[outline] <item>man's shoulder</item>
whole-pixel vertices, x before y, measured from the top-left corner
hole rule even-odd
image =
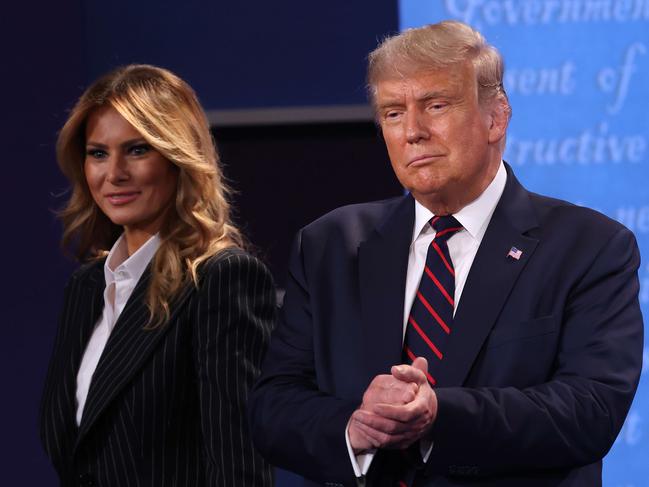
[[[337,229],[342,230],[358,231],[369,230],[374,228],[383,221],[402,204],[407,204],[406,199],[412,199],[407,196],[400,196],[387,199],[362,203],[346,205],[335,209],[318,218],[303,228],[303,232],[310,233],[330,232]]]
[[[618,232],[631,233],[626,227],[617,221],[592,208],[569,202],[565,200],[529,191],[517,180],[510,166],[505,163],[508,174],[508,182],[499,205],[508,205],[507,214],[519,216],[525,214],[525,218],[532,217],[532,221],[527,219],[526,224],[537,224],[541,230],[555,231],[559,230],[567,236],[572,233],[578,235],[597,234],[597,238],[606,238]],[[525,210],[519,211],[520,207],[532,209],[531,214]]]
[[[600,230],[607,229],[614,231],[626,228],[622,224],[597,210],[563,200],[531,192],[529,192],[530,198],[542,223],[551,223],[557,225],[567,225],[576,227],[580,229],[592,228],[596,228]]]

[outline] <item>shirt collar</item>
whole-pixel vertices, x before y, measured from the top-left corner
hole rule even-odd
[[[488,223],[503,192],[506,183],[507,175],[502,160],[496,175],[492,181],[480,195],[480,196],[453,215],[462,225],[473,238],[481,238],[485,231]],[[415,199],[415,222],[412,241],[414,242],[420,234],[430,228],[429,222],[435,215]]]
[[[106,259],[104,266],[104,274],[107,286],[119,278],[129,278],[138,281],[156,252],[160,245],[160,239],[157,233],[147,240],[136,252],[129,256],[125,237],[123,233],[115,243],[111,249]]]

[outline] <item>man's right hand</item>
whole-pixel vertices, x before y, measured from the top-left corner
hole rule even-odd
[[[368,450],[382,446],[380,439],[376,438],[376,434],[368,435],[368,429],[364,421],[359,421],[365,415],[375,415],[373,411],[375,406],[379,404],[404,405],[410,403],[416,398],[419,387],[416,383],[399,380],[392,375],[385,374],[374,377],[363,396],[363,401],[360,407],[353,413],[349,423],[348,432],[350,443],[355,454],[361,454]]]

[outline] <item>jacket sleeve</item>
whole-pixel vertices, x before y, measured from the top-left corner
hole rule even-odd
[[[217,256],[206,263],[202,272],[198,295],[198,305],[193,326],[195,330],[193,343],[200,404],[200,420],[211,485],[248,486],[272,486],[272,472],[270,467],[253,448],[245,413],[250,388],[257,377],[275,319],[275,293],[272,278],[267,268],[257,259],[241,252],[226,251],[225,256]]]
[[[275,465],[292,471],[316,481],[333,485],[357,485],[345,441],[345,427],[357,404],[319,390],[316,378],[314,359],[313,317],[307,279],[304,269],[301,242],[301,233],[299,233],[292,251],[287,279],[285,299],[280,315],[278,329],[274,332],[264,364],[262,376],[253,391],[250,408],[250,418],[255,444],[266,458]]]
[[[622,426],[636,390],[641,369],[643,340],[643,326],[638,299],[638,281],[639,253],[633,234],[621,227],[602,247],[595,256],[586,273],[575,282],[561,314],[561,332],[553,370],[546,382],[525,388],[507,387],[449,387],[436,389],[439,405],[437,420],[432,431],[434,447],[427,467],[430,473],[469,475],[486,475],[504,472],[543,470],[589,464],[600,460],[609,450]]]

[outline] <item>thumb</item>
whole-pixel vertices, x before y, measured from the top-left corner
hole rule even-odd
[[[391,371],[393,376],[397,379],[406,382],[411,382],[420,385],[424,384],[428,382],[427,375],[427,360],[423,357],[417,357],[410,366],[404,364],[397,366],[393,366]]]
[[[415,358],[415,359],[412,363],[412,367],[413,367],[421,371],[426,375],[428,372],[428,366],[426,358],[420,356]]]

